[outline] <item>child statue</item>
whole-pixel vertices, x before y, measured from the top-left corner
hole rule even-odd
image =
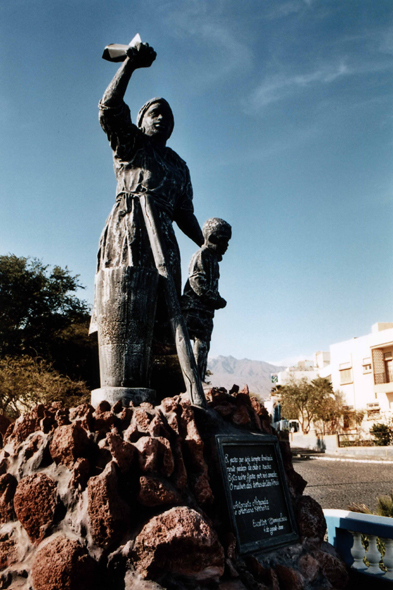
[[[185,319],[190,339],[194,341],[193,351],[201,380],[205,382],[208,355],[213,327],[213,319],[215,310],[224,308],[228,302],[220,296],[218,289],[219,273],[219,264],[228,247],[228,243],[232,234],[231,225],[219,218],[211,218],[206,221],[202,229],[204,240],[202,247],[193,255],[189,268],[189,275],[181,301],[183,314]]]

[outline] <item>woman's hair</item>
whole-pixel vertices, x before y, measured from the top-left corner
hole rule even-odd
[[[172,110],[169,104],[165,99],[160,97],[156,97],[151,99],[145,103],[139,111],[137,116],[136,123],[138,128],[142,128],[143,118],[147,111],[152,105],[157,103],[165,105],[169,111],[171,116],[172,124],[169,136],[172,132],[174,127],[174,118]]]

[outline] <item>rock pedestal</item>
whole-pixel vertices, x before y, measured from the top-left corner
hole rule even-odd
[[[19,588],[25,590],[84,590],[88,588],[119,590],[281,590],[344,589],[347,581],[346,569],[331,546],[324,542],[326,527],[320,505],[303,493],[306,483],[293,469],[289,445],[284,440],[280,443],[290,495],[300,535],[299,542],[275,551],[240,556],[228,521],[219,473],[215,434],[243,432],[272,433],[266,410],[245,392],[229,394],[223,389],[213,389],[208,393],[209,409],[193,408],[184,396],[165,398],[158,407],[142,401],[138,407],[100,402],[96,409],[86,404],[68,410],[57,403],[47,406],[38,406],[8,427],[0,460],[0,588]]]

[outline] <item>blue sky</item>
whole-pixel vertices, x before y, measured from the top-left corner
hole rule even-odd
[[[99,237],[116,195],[111,152],[97,119],[97,104],[118,66],[100,59],[107,43],[128,43],[137,32],[157,50],[157,58],[152,67],[135,73],[125,98],[134,116],[144,102],[153,96],[165,96],[175,114],[175,129],[169,144],[189,165],[193,184],[195,211],[201,224],[209,217],[220,216],[233,225],[233,239],[221,266],[220,292],[229,301],[226,309],[216,314],[211,354],[275,361],[328,349],[329,344],[368,333],[373,322],[393,321],[392,206],[393,176],[393,3],[389,0],[187,0],[162,2],[158,0],[3,0],[0,4],[0,201],[0,252],[41,258],[47,264],[67,265],[87,288],[81,295],[92,302],[96,251]],[[178,231],[184,281],[195,245]]]

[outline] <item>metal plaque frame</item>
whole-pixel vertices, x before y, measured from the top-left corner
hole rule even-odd
[[[220,464],[222,480],[224,488],[227,504],[229,517],[236,537],[239,553],[243,554],[251,552],[272,550],[276,548],[292,544],[298,541],[299,537],[291,502],[278,440],[276,436],[246,433],[239,435],[216,435],[216,441]],[[262,451],[271,455],[275,461],[280,488],[282,492],[289,525],[290,531],[278,536],[256,540],[247,541],[244,537],[244,533],[240,535],[237,519],[234,508],[233,499],[233,494],[230,488],[228,474],[225,459],[225,448],[241,447],[250,446],[255,447],[261,447]]]

